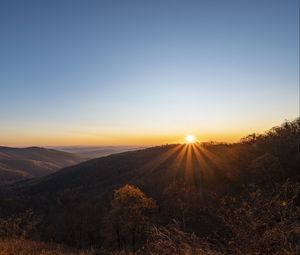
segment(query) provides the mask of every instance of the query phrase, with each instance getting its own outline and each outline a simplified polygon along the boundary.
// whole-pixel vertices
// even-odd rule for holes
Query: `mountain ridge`
[[[7,183],[19,180],[26,178],[30,178],[44,176],[53,172],[59,169],[67,166],[76,164],[82,161],[78,155],[52,149],[47,149],[45,148],[32,146],[32,147],[19,148],[0,146],[0,183]]]

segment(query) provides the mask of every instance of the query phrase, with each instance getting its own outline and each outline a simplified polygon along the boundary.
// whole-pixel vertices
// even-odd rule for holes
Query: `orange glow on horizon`
[[[24,136],[16,134],[18,135],[5,136],[1,137],[1,146],[70,146],[75,146],[79,145],[88,146],[98,146],[139,145],[146,146],[166,144],[175,144],[182,143],[182,136],[178,136],[140,135],[132,135],[134,136],[128,135],[106,136],[86,135],[78,134],[80,135],[70,134],[64,135],[58,134],[50,135],[29,134]],[[237,142],[244,135],[232,135],[228,136],[224,135],[215,136],[209,135],[202,135],[202,138],[200,142],[210,141],[223,142]],[[193,143],[197,141],[193,138],[194,139],[188,138],[190,139],[183,141],[186,143]]]
[[[15,130],[11,130],[0,134],[1,146],[70,146],[122,146],[126,145],[151,146],[166,144],[172,144],[214,141],[219,142],[238,142],[243,137],[252,132],[247,131],[243,132],[226,132],[222,133],[212,132],[211,133],[202,131],[200,140],[196,139],[198,132],[194,131],[194,134],[185,141],[182,135],[183,131],[179,136],[177,132],[143,132],[139,133],[137,129],[130,132],[104,131],[96,131],[94,132],[90,130],[86,132],[84,130],[78,131],[62,131],[52,132],[49,130],[25,130],[21,133]]]

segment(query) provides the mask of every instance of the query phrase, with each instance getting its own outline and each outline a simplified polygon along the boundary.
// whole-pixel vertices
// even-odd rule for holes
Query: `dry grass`
[[[10,239],[12,240],[0,240],[0,255],[92,255],[96,254],[92,251],[88,252],[79,252],[73,251],[62,246],[55,244],[50,244],[38,242],[27,240],[14,240]]]

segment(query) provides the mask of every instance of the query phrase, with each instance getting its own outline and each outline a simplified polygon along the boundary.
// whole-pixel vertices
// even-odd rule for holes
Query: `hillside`
[[[300,133],[299,119],[274,128],[262,135],[251,135],[234,144],[219,144],[215,143],[197,144],[179,144],[159,146],[141,150],[121,153],[87,161],[74,166],[70,166],[47,176],[13,184],[1,189],[0,210],[3,217],[32,208],[42,220],[38,233],[41,239],[55,241],[82,248],[106,245],[107,239],[106,215],[116,190],[128,184],[138,187],[158,205],[154,223],[164,227],[176,220],[184,231],[191,232],[206,238],[210,238],[213,245],[216,233],[224,243],[232,244],[228,238],[243,235],[244,240],[239,240],[240,246],[234,248],[242,249],[244,242],[254,235],[257,240],[262,240],[260,232],[248,230],[253,227],[247,225],[255,215],[254,225],[263,223],[261,227],[267,236],[270,230],[276,232],[276,245],[284,247],[280,241],[283,236],[295,236],[294,229],[287,233],[279,225],[280,233],[269,227],[278,224],[296,224],[297,211],[294,202],[286,206],[286,201],[291,194],[291,202],[299,195],[293,195],[298,189],[293,185],[300,180],[298,168],[300,160],[298,138]],[[232,247],[220,246],[218,250],[229,249],[228,254],[240,254],[229,252]],[[235,226],[233,230],[228,231],[226,235],[222,232],[229,226]],[[258,241],[250,244],[253,250],[257,250]],[[232,207],[223,204],[226,198],[231,201]],[[266,240],[262,249],[266,250],[271,248]],[[230,224],[223,222],[225,215],[229,215]],[[275,222],[265,223],[279,213]],[[143,245],[143,237],[140,237],[139,245]],[[254,192],[258,194],[253,203]],[[287,221],[283,223],[277,219],[283,219]],[[285,184],[288,178],[292,183]],[[286,193],[288,189],[292,193]],[[270,236],[270,242],[274,237]]]
[[[53,149],[57,149],[58,150],[76,154],[87,160],[90,159],[102,157],[107,156],[113,154],[129,151],[132,151],[141,149],[144,147],[130,146],[72,146],[61,146],[59,147],[53,147]]]
[[[4,147],[0,147],[0,183],[5,183],[28,178],[39,177],[47,175],[52,173],[61,168],[79,163],[81,160],[77,155],[60,151],[55,150],[36,147],[20,148]]]

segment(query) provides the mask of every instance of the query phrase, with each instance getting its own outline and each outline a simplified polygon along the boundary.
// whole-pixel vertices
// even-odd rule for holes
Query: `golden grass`
[[[91,255],[96,254],[92,251],[88,252],[83,252],[73,251],[60,245],[54,244],[43,243],[34,241],[26,240],[13,240],[9,239],[11,240],[0,240],[0,255]]]

